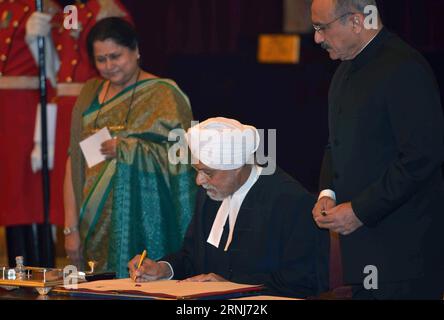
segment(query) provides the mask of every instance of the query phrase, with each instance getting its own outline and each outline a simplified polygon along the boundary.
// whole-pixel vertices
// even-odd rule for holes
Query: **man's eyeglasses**
[[[322,32],[326,30],[330,25],[348,15],[353,14],[357,14],[354,12],[347,12],[328,23],[322,24],[313,24],[313,29],[314,27],[315,32]]]

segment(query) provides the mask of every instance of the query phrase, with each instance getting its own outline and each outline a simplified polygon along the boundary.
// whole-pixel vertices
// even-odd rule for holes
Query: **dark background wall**
[[[160,76],[174,78],[190,97],[195,118],[200,121],[213,116],[231,117],[263,129],[277,129],[277,163],[312,191],[316,191],[320,165],[327,138],[327,94],[329,83],[337,64],[329,60],[328,55],[314,44],[311,34],[302,37],[301,63],[297,65],[265,65],[256,63],[257,36],[262,33],[283,33],[283,0],[277,0],[122,0],[133,16],[141,38],[140,44],[143,68]],[[431,64],[436,74],[442,91],[444,87],[444,32],[441,15],[444,11],[444,0],[381,0],[379,4],[384,24],[424,54]]]

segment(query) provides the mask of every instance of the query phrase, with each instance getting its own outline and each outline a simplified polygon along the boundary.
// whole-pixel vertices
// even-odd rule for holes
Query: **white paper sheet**
[[[96,133],[85,139],[79,143],[84,156],[88,166],[90,168],[106,160],[105,156],[100,152],[101,144],[106,141],[112,139],[109,131],[107,127],[100,130]]]

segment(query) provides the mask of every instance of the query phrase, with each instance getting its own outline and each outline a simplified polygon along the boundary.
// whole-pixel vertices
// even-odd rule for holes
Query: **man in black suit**
[[[399,38],[384,28],[378,15],[371,17],[363,12],[375,14],[376,4],[374,0],[314,0],[312,4],[312,19],[315,30],[315,41],[328,51],[331,59],[342,61],[333,78],[329,94],[329,143],[324,158],[321,174],[321,193],[313,211],[313,217],[319,227],[329,229],[340,234],[345,283],[352,285],[354,298],[361,299],[443,299],[443,222],[444,211],[441,204],[444,197],[441,167],[444,151],[443,119],[439,91],[431,69],[423,57]]]
[[[313,296],[327,289],[328,233],[317,228],[311,217],[311,210],[316,200],[296,181],[279,169],[272,175],[264,175],[263,168],[255,164],[253,155],[259,144],[259,135],[254,127],[243,125],[233,119],[213,118],[189,129],[187,139],[192,155],[197,161],[193,166],[197,170],[196,183],[202,187],[198,193],[195,214],[189,227],[181,250],[156,262],[149,259],[145,259],[140,270],[136,272],[139,255],[128,263],[131,277],[137,276],[137,281],[145,281],[161,279],[185,279],[189,281],[230,281],[249,284],[264,284],[271,294],[300,297]],[[234,132],[232,136],[228,135],[220,138],[219,134]]]

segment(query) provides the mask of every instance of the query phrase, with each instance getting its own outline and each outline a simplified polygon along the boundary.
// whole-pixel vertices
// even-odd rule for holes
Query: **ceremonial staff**
[[[41,235],[43,248],[43,255],[41,258],[42,267],[54,267],[54,247],[51,232],[51,227],[49,221],[50,191],[50,180],[48,166],[48,153],[47,130],[47,94],[45,64],[45,38],[39,35],[38,40],[39,74],[40,101],[41,109],[40,107],[41,131],[42,168],[43,199],[44,219],[43,230]],[[36,10],[43,13],[43,7],[42,0],[36,0]]]

